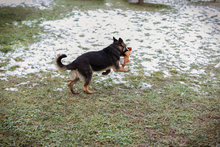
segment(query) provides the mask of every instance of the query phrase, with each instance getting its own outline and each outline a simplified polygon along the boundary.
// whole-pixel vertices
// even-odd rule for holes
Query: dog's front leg
[[[116,72],[129,72],[130,70],[131,69],[127,69],[121,66],[117,65],[116,67],[113,67],[113,70]]]
[[[112,71],[109,69],[104,72],[102,72],[102,75],[107,75]]]
[[[118,71],[121,72],[129,72],[131,70],[129,69],[125,68],[121,66],[120,66]]]

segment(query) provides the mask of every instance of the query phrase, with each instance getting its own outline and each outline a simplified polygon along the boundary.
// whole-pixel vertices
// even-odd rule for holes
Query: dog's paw
[[[124,69],[125,72],[129,72],[131,70],[129,69]]]
[[[74,92],[76,91],[72,92],[71,90],[72,94],[73,95],[77,95],[81,93],[78,92]]]
[[[86,92],[88,94],[92,94],[97,92],[95,91],[85,90],[87,91],[83,91]]]

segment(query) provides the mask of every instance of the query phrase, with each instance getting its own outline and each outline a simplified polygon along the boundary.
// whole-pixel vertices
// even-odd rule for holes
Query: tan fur
[[[68,82],[68,86],[70,90],[73,94],[78,94],[78,92],[75,92],[73,89],[73,85],[80,80],[83,81],[84,85],[85,84],[85,78],[76,70],[72,70],[70,74],[70,81]],[[89,94],[95,93],[95,91],[90,91],[88,88],[89,85],[85,86],[84,86],[83,91]]]

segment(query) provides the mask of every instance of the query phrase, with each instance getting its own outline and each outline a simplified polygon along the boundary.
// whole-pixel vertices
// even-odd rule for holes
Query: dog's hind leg
[[[84,86],[83,91],[89,94],[95,93],[95,91],[90,91],[88,88],[91,82],[92,78],[92,73],[93,75],[92,68],[90,66],[86,68],[79,70],[81,69],[78,70],[79,74],[80,81],[81,80],[82,80],[84,84]]]
[[[81,79],[77,78],[73,80],[71,80],[68,84],[68,86],[70,90],[72,93],[73,94],[79,94],[79,93],[74,91],[73,89],[73,85]]]
[[[70,82],[68,82],[68,86],[70,90],[72,93],[73,94],[80,94],[76,92],[73,90],[73,85],[79,81],[80,80],[78,76],[78,74],[76,70],[72,70],[71,73],[70,78]]]
[[[90,83],[86,84],[84,84],[84,88],[83,89],[86,93],[91,94],[96,92],[94,91],[90,91],[88,88]]]
[[[91,82],[92,78],[92,74],[90,75],[88,75],[87,78],[84,79],[84,87],[83,89],[86,93],[91,94],[96,92],[94,91],[90,91],[88,88]]]

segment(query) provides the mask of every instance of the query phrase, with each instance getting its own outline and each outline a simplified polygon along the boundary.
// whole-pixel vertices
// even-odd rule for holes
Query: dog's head
[[[122,56],[125,56],[125,52],[128,51],[129,51],[126,46],[123,40],[120,38],[117,40],[114,36],[113,38],[114,44],[115,42],[118,46],[120,50]]]

